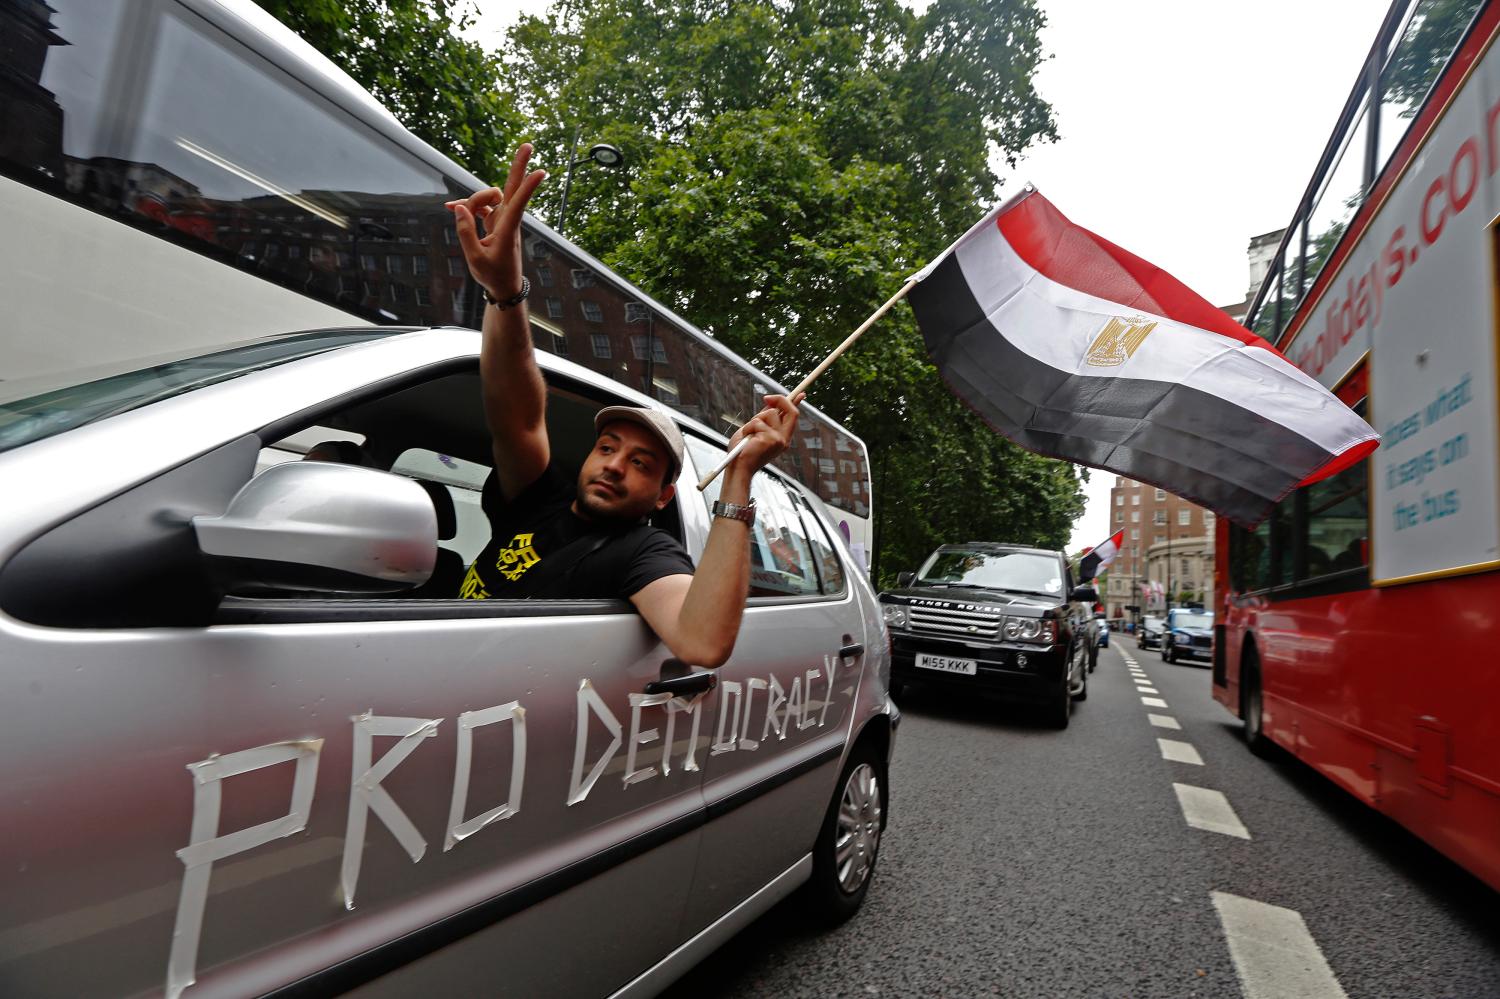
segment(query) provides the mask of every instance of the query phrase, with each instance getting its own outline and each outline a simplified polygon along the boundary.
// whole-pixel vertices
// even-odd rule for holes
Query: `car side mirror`
[[[213,576],[232,594],[263,594],[291,590],[337,593],[393,593],[425,583],[435,567],[437,550],[437,516],[431,499],[415,481],[390,473],[326,462],[289,462],[269,467],[236,492],[223,516],[198,516],[191,518],[200,551],[206,556]]]
[[[897,588],[905,588],[911,586],[915,581],[916,576],[914,572],[910,571],[898,572],[897,581]]]
[[[1091,605],[1099,602],[1097,590],[1094,587],[1084,584],[1075,587],[1070,595],[1070,601],[1087,603]]]

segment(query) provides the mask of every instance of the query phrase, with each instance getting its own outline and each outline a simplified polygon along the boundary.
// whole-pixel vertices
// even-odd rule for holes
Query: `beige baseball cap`
[[[609,406],[598,411],[594,420],[596,432],[601,431],[609,423],[621,420],[633,422],[645,428],[665,446],[673,463],[667,479],[674,480],[683,466],[684,442],[680,430],[672,419],[665,414],[655,410],[628,406]]]

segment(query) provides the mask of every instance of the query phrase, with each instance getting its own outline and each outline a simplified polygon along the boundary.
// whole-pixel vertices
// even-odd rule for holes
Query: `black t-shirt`
[[[692,574],[695,568],[680,543],[663,530],[642,523],[602,529],[572,513],[575,488],[550,464],[544,473],[510,502],[504,500],[493,471],[483,487],[482,505],[491,526],[491,539],[466,574],[458,596],[470,599],[567,598],[625,599],[657,579],[674,574]]]

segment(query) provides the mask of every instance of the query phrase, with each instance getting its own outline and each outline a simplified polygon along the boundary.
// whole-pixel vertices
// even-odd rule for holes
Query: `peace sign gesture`
[[[545,171],[526,171],[532,151],[531,143],[523,143],[516,152],[503,190],[493,187],[481,190],[466,199],[447,202],[445,206],[454,213],[457,236],[471,274],[493,299],[507,299],[518,293],[522,285],[520,228],[523,213],[532,194],[546,177]],[[485,236],[479,235],[478,222],[484,222]]]

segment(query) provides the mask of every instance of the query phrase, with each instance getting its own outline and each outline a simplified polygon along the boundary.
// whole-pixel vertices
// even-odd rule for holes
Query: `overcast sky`
[[[1036,148],[1005,178],[1008,191],[1029,179],[1071,219],[1161,266],[1218,305],[1237,302],[1248,290],[1247,245],[1250,237],[1285,226],[1308,180],[1388,5],[1388,0],[1134,0],[1040,0],[1050,22],[1041,37],[1049,58],[1036,77],[1037,88],[1055,109],[1061,141]],[[470,36],[492,48],[521,11],[541,12],[546,0],[479,0],[480,19]],[[1113,475],[1094,473],[1086,512],[1075,527],[1070,549],[1095,544],[1109,533],[1107,502]]]

